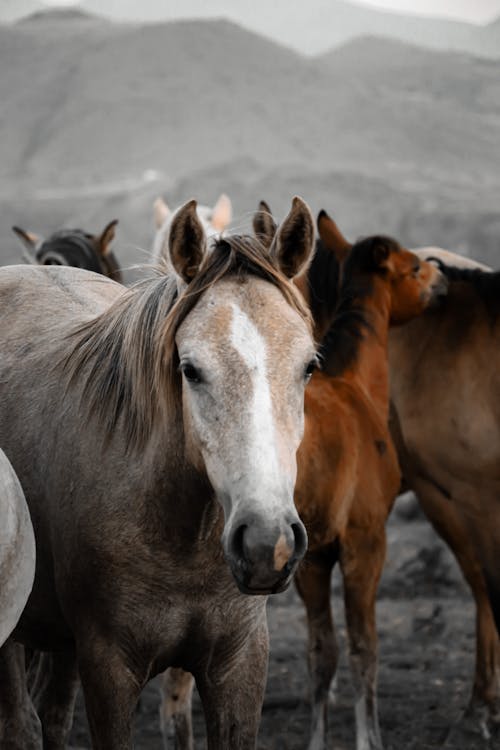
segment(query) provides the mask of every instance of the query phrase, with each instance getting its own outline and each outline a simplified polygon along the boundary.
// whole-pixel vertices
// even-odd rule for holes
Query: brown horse
[[[254,749],[265,682],[268,646],[264,595],[285,589],[306,549],[306,535],[293,504],[297,448],[303,433],[303,397],[315,357],[308,311],[288,279],[301,271],[312,253],[314,228],[309,210],[298,197],[276,235],[273,259],[254,238],[236,237],[218,241],[209,254],[193,200],[176,214],[167,242],[174,275],[160,275],[129,290],[101,276],[73,268],[7,267],[0,270],[2,329],[0,439],[23,484],[33,520],[38,550],[34,588],[14,635],[28,647],[55,652],[52,671],[39,704],[46,749],[63,748],[74,701],[76,667],[81,677],[94,749],[121,750],[131,747],[131,721],[140,690],[149,679],[171,664],[194,673],[205,710],[209,750]],[[13,705],[12,639],[2,652],[0,681],[10,700],[2,747],[17,747],[23,706]]]
[[[113,220],[106,226],[101,234],[97,235],[90,234],[80,229],[65,229],[57,231],[46,239],[16,226],[12,227],[13,231],[22,243],[25,250],[24,257],[27,262],[42,265],[53,265],[72,266],[100,273],[121,283],[122,278],[119,266],[116,258],[110,247],[115,235],[115,230],[118,220]]]
[[[471,700],[463,722],[487,736],[500,730],[500,641],[495,624],[500,628],[500,414],[495,359],[500,341],[500,273],[488,273],[484,266],[433,248],[417,251],[421,257],[433,257],[462,268],[441,265],[449,281],[449,293],[444,303],[403,329],[391,332],[389,350],[391,369],[392,427],[406,484],[416,491],[421,506],[436,530],[450,546],[472,591],[476,605],[476,665]]]
[[[335,285],[329,292],[324,283],[331,282],[338,256],[332,265],[334,222],[322,211],[318,223],[321,242],[306,279],[300,283],[317,322],[316,332],[321,338],[322,368],[312,378],[305,397],[305,434],[298,453],[298,473],[295,495],[296,506],[309,534],[308,554],[296,577],[297,587],[306,607],[309,633],[309,664],[313,713],[310,750],[324,748],[329,687],[337,666],[337,651],[330,602],[330,581],[333,565],[340,563],[344,584],[345,609],[355,696],[357,749],[375,750],[382,747],[378,723],[376,688],[377,658],[375,596],[385,557],[385,523],[399,488],[400,477],[397,459],[388,428],[389,398],[387,343],[390,326],[400,325],[421,314],[445,288],[441,275],[433,265],[421,261],[387,237],[372,237],[354,244],[343,264],[337,301],[331,321],[331,299],[336,297]]]
[[[413,250],[421,260],[432,259],[445,264],[441,267],[449,282],[449,293],[443,301],[407,325],[391,328],[389,336],[389,355],[391,390],[391,429],[406,486],[416,491],[421,506],[436,530],[450,546],[473,593],[477,608],[475,676],[470,703],[464,718],[453,727],[449,737],[450,744],[463,730],[478,729],[485,738],[497,731],[500,720],[500,642],[490,604],[482,560],[483,550],[493,553],[494,530],[498,528],[498,503],[489,492],[495,491],[497,474],[494,461],[489,468],[484,465],[486,439],[490,452],[499,441],[490,430],[495,418],[497,398],[490,375],[490,358],[498,340],[498,326],[495,302],[499,285],[499,274],[488,274],[488,267],[440,248],[430,247]],[[338,257],[345,258],[352,247],[333,222],[322,227],[330,247]],[[483,412],[489,413],[490,431],[482,433],[481,422]],[[470,440],[473,427],[477,432],[477,440]],[[481,505],[484,500],[488,509],[488,517]],[[450,265],[463,270],[447,270]],[[453,377],[443,376],[448,371],[453,373]],[[455,404],[461,404],[460,416]],[[325,289],[320,296],[326,298]]]

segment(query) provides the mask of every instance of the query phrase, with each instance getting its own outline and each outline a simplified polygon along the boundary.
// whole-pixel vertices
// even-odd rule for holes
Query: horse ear
[[[21,241],[25,247],[29,250],[34,251],[37,246],[42,240],[42,238],[32,232],[26,231],[16,226],[12,226],[12,230],[15,234]]]
[[[196,211],[197,204],[196,200],[191,200],[183,206],[175,213],[170,229],[168,240],[168,248],[172,264],[177,273],[186,283],[190,282],[197,272],[205,254],[206,240],[205,233]]]
[[[153,207],[153,211],[154,221],[156,229],[160,229],[163,225],[172,212],[162,197],[160,195],[154,202]]]
[[[292,206],[290,211],[279,227],[276,234],[270,250],[272,256],[276,259],[281,270],[289,279],[301,274],[306,268],[312,258],[314,246],[314,221],[310,210],[306,203],[299,197],[295,196],[292,201]]]
[[[372,257],[374,262],[377,267],[382,269],[387,267],[390,254],[390,249],[386,243],[380,239],[375,239],[372,250]]]
[[[317,220],[317,224],[319,236],[325,247],[333,252],[339,262],[344,261],[348,254],[352,246],[342,234],[334,220],[329,216],[325,210],[321,210],[318,215]]]
[[[265,201],[261,200],[258,208],[253,217],[253,229],[256,236],[262,243],[265,247],[269,248],[271,245],[276,233],[277,226],[272,215],[271,209]]]
[[[105,255],[109,252],[109,247],[115,236],[115,229],[118,222],[117,218],[108,223],[108,224],[103,231],[100,236],[96,238],[97,249],[101,255]]]
[[[222,193],[219,197],[213,209],[211,222],[212,226],[217,232],[221,232],[230,224],[232,217],[232,206],[231,201],[226,194]]]

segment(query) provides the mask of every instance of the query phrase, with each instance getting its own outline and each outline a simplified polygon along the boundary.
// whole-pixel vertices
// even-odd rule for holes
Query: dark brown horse
[[[116,258],[110,247],[115,235],[115,230],[118,220],[112,220],[105,228],[101,234],[97,235],[90,234],[80,229],[65,229],[54,232],[47,240],[33,233],[14,226],[13,231],[21,241],[25,250],[24,257],[27,262],[42,265],[54,265],[71,266],[84,269],[102,274],[117,281],[122,281],[120,269]]]
[[[24,486],[38,546],[35,585],[14,636],[29,647],[54,652],[52,672],[38,701],[46,748],[63,748],[73,705],[76,667],[81,677],[94,749],[121,750],[131,747],[131,720],[143,684],[171,664],[194,673],[206,714],[209,749],[249,750],[255,746],[266,674],[268,643],[264,595],[285,589],[306,549],[306,535],[293,504],[297,448],[303,433],[303,397],[315,356],[308,312],[289,280],[308,263],[313,246],[313,221],[305,204],[298,197],[277,233],[272,258],[256,240],[243,237],[222,239],[206,255],[204,234],[192,200],[173,219],[168,244],[174,275],[160,275],[129,290],[101,276],[73,268],[7,267],[0,270],[0,299],[2,305],[0,439]],[[0,653],[4,724],[2,747],[18,747],[25,707],[14,702],[15,673],[10,639]]]

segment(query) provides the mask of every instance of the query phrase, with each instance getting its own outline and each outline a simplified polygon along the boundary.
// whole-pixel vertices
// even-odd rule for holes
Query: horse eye
[[[304,375],[306,383],[310,380],[313,373],[317,367],[317,363],[316,359],[312,359],[305,368]]]
[[[201,374],[192,364],[188,363],[182,363],[180,368],[184,376],[189,382],[193,383],[197,383],[201,382]]]
[[[416,263],[413,267],[412,271],[414,276],[416,276],[419,274],[420,270],[420,263]]]

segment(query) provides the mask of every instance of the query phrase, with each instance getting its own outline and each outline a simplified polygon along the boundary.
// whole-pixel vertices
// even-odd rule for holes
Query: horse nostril
[[[307,549],[308,540],[306,531],[304,525],[300,522],[298,523],[293,523],[291,526],[293,532],[295,544],[295,557],[300,560],[304,555]]]
[[[244,549],[244,535],[247,528],[247,524],[243,524],[238,527],[234,533],[230,542],[229,547],[229,551],[233,558],[237,560],[241,561],[245,558]]]

